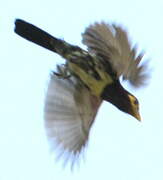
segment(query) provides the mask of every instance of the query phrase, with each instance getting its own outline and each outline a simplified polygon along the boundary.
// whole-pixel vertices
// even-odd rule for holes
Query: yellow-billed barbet
[[[90,129],[95,119],[98,110],[103,100],[110,102],[120,110],[127,113],[140,120],[139,107],[138,99],[123,88],[120,82],[120,76],[124,80],[128,80],[131,85],[138,87],[144,84],[148,74],[146,72],[146,63],[139,65],[144,53],[137,54],[136,47],[131,47],[127,32],[120,26],[103,22],[94,24],[89,26],[82,35],[82,42],[88,47],[88,51],[86,51],[77,46],[70,44],[63,40],[54,37],[37,27],[18,18],[15,22],[15,32],[24,38],[35,43],[60,55],[66,60],[65,65],[57,65],[57,71],[52,73],[50,79],[45,101],[45,107],[44,111],[45,123],[48,137],[52,145],[59,145],[60,155],[63,153],[68,158],[76,157],[80,154],[88,139],[89,135]]]

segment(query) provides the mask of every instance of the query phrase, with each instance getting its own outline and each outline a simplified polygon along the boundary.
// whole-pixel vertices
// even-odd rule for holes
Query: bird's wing
[[[101,99],[97,99],[97,97],[91,95],[89,91],[85,87],[77,85],[77,81],[74,79],[64,79],[52,74],[49,83],[45,100],[45,125],[47,133],[48,138],[52,148],[59,147],[59,156],[63,155],[72,160],[77,157],[84,148],[86,144],[88,139],[91,126],[94,121],[96,115],[99,107],[101,103]]]
[[[116,73],[118,78],[119,76],[120,78],[121,74],[124,80],[129,80],[129,81],[133,86],[138,87],[146,83],[145,79],[146,80],[148,76],[147,73],[147,63],[141,64],[142,65],[139,64],[143,57],[143,53],[140,53],[138,56],[136,47],[132,47],[127,33],[122,27],[114,25],[110,25],[103,22],[101,23],[96,23],[92,25],[89,26],[82,35],[83,39],[83,43],[87,46],[89,51],[104,58],[109,61],[113,69]]]

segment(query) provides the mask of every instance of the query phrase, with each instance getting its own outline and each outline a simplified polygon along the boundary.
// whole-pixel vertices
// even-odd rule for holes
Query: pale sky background
[[[163,73],[163,10],[163,1],[159,0],[96,0],[30,0],[26,1],[20,0],[4,0],[0,6],[0,80],[1,84],[0,93],[0,180],[81,180],[85,179],[102,180],[163,180],[163,119],[162,115],[163,109],[163,83],[162,79]],[[85,161],[72,173],[69,168],[63,169],[60,163],[56,163],[53,158],[49,153],[49,148],[44,131],[43,120],[43,103],[49,75],[50,71],[53,70],[56,64],[61,62],[61,58],[55,54],[29,42],[19,37],[13,32],[14,26],[14,21],[17,17],[32,23],[57,37],[62,38],[71,43],[84,47],[81,43],[81,34],[88,25],[96,21],[104,20],[108,22],[115,22],[124,26],[129,32],[132,42],[138,44],[139,49],[145,50],[146,54],[144,59],[149,59],[152,70],[152,78],[148,87],[137,90],[133,89],[125,84],[125,87],[138,97],[141,105],[141,113],[143,121],[140,123],[130,116],[121,112],[108,103],[104,103],[101,108],[91,131],[89,143],[85,155]]]

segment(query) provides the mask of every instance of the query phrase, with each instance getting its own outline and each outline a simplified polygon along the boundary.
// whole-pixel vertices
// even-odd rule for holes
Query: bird
[[[128,33],[123,27],[114,23],[110,24],[103,21],[101,22],[96,22],[88,26],[82,34],[82,43],[87,46],[87,50],[85,50],[76,45],[71,44],[62,39],[56,38],[38,27],[21,19],[15,19],[15,33],[27,40],[56,53],[65,59],[65,63],[58,65],[56,71],[51,72],[44,103],[44,116],[46,133],[52,150],[56,150],[58,153],[58,158],[63,157],[65,162],[69,161],[73,164],[80,156],[87,146],[91,128],[96,118],[99,109],[102,103],[106,101],[117,107],[121,111],[128,114],[141,121],[141,117],[139,111],[139,103],[137,98],[122,86],[122,82],[125,81],[129,82],[133,87],[138,88],[142,87],[146,83],[149,76],[147,63],[146,61],[142,63],[144,52],[137,53],[137,46],[132,46],[130,40]]]

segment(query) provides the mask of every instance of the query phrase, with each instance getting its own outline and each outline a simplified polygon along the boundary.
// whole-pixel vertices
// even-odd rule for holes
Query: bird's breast
[[[72,63],[74,62],[69,62],[68,65],[68,67],[71,73],[78,77],[84,85],[86,85],[88,88],[92,93],[94,95],[98,97],[100,96],[106,86],[107,85],[112,83],[113,81],[113,80],[109,74],[107,72],[95,65],[94,66],[93,68],[84,68],[84,66],[80,66],[80,64]]]

